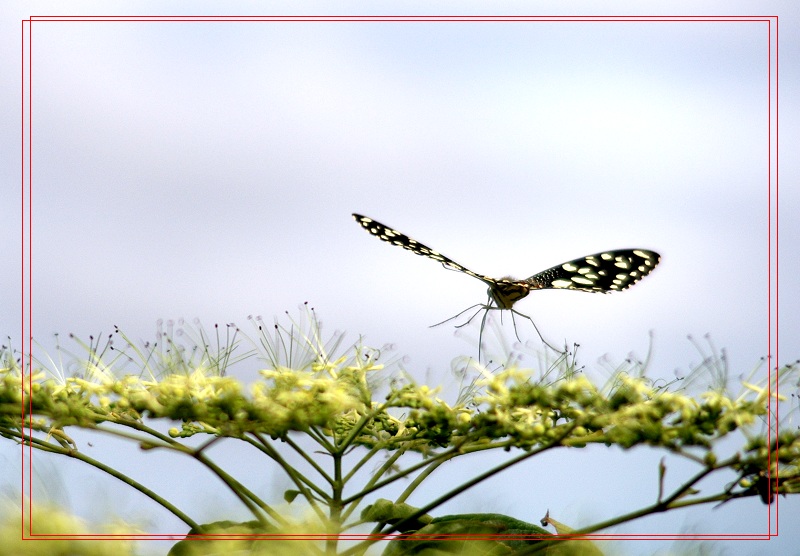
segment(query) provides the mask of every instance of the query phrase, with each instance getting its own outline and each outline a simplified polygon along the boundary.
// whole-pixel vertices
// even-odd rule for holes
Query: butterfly
[[[495,278],[474,272],[444,255],[398,231],[368,217],[354,213],[353,217],[367,231],[380,239],[441,263],[445,268],[464,273],[484,282],[488,287],[488,300],[486,304],[477,304],[438,324],[451,320],[475,307],[481,307],[463,326],[467,324],[482,310],[486,310],[481,327],[481,334],[489,310],[507,310],[531,321],[545,344],[552,348],[544,339],[532,319],[514,309],[515,303],[524,298],[533,290],[548,289],[565,289],[599,293],[607,293],[626,290],[649,274],[658,264],[661,258],[658,253],[644,249],[627,249],[604,251],[569,261],[552,267],[521,280],[510,277]]]

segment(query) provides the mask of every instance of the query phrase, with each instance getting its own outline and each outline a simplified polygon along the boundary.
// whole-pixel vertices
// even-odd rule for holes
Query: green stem
[[[0,431],[4,436],[14,436],[20,439],[23,443],[47,452],[60,454],[81,461],[106,473],[140,492],[172,513],[191,528],[200,528],[197,523],[171,503],[150,489],[133,479],[109,466],[74,449],[70,449],[19,433],[15,433],[9,429],[2,427]]]
[[[342,495],[344,484],[342,480],[342,455],[334,452],[333,456],[334,468],[334,480],[332,484],[332,498],[329,509],[330,513],[330,518],[329,522],[330,526],[336,526],[337,530],[327,532],[334,536],[329,536],[326,542],[326,553],[332,556],[337,553],[338,541],[338,535],[341,531],[341,517],[343,505],[342,502]]]
[[[467,442],[467,438],[458,442],[454,447],[434,456],[428,458],[404,470],[399,471],[386,480],[379,482],[374,481],[381,475],[377,475],[358,493],[345,499],[343,503],[348,504],[357,499],[362,498],[367,494],[385,487],[394,482],[410,475],[422,468],[428,467],[434,463],[447,461],[457,456],[493,449],[504,448],[510,444],[510,441],[488,444],[482,444],[467,448],[462,447]],[[401,455],[409,449],[399,449],[396,454]],[[385,449],[385,445],[380,448]]]
[[[428,466],[432,463],[441,459],[447,460],[460,454],[458,448],[451,448],[433,457],[422,461],[406,469],[394,474],[389,478],[382,481],[376,482],[364,488],[360,492],[342,500],[345,505],[364,497],[365,495],[385,487],[396,481],[404,478],[420,469]]]
[[[244,440],[251,444],[276,462],[284,471],[289,477],[317,515],[319,519],[325,522],[327,518],[322,510],[317,503],[316,499],[309,490],[307,486],[313,490],[329,505],[332,499],[328,494],[299,472],[291,465],[284,460],[280,455],[262,435],[258,433],[252,433],[254,437],[258,440],[258,444],[245,436]]]
[[[329,453],[333,453],[337,451],[337,448],[331,443],[328,440],[316,427],[312,426],[303,431],[305,433],[321,445],[324,450]]]
[[[419,486],[425,480],[440,466],[446,462],[450,461],[452,458],[441,459],[432,463],[411,481],[409,485],[399,497],[394,501],[397,503],[404,503]],[[456,457],[454,454],[453,458]]]
[[[368,481],[365,486],[366,491],[391,469],[393,468],[396,461],[407,452],[403,449],[397,449],[372,476]],[[371,451],[355,465],[353,470],[345,476],[344,483],[347,484],[355,472],[359,469],[370,459],[383,450],[382,446],[375,446]],[[346,521],[352,513],[356,510],[363,499],[363,497],[347,502],[347,508],[343,514],[343,521]]]
[[[586,535],[644,517],[651,514],[713,502],[720,502],[738,496],[722,493],[690,500],[678,500],[683,496],[697,483],[712,472],[728,467],[739,460],[735,456],[725,462],[704,469],[675,490],[668,498],[641,509],[580,529],[574,530],[567,535],[559,535],[562,539],[567,538],[585,541]],[[544,540],[518,554],[534,554],[554,545],[557,540]]]
[[[287,436],[284,441],[291,447],[328,483],[332,484],[333,480],[316,462],[313,458],[309,456],[305,450],[304,450]]]
[[[417,519],[435,508],[490,477],[527,459],[554,448],[561,447],[561,442],[570,435],[578,423],[574,423],[569,426],[556,438],[549,444],[521,455],[495,467],[477,476],[463,484],[439,497],[417,510],[417,511],[380,532],[381,535],[386,535],[400,530],[404,524]],[[365,541],[343,552],[342,556],[361,553],[374,543],[378,542],[381,538],[373,538]]]
[[[113,421],[117,424],[131,428],[151,435],[162,441],[162,445],[155,444],[152,440],[147,440],[120,431],[107,429],[99,426],[95,428],[102,432],[135,440],[152,448],[161,448],[173,450],[189,455],[203,464],[217,476],[251,512],[264,526],[270,524],[259,509],[271,517],[277,522],[286,525],[285,521],[281,515],[264,502],[256,495],[237,480],[217,466],[210,458],[203,453],[211,444],[217,441],[218,437],[213,438],[198,448],[189,448],[169,436],[149,427],[142,422],[127,420],[122,421]]]
[[[262,525],[267,526],[271,525],[266,519],[259,509],[268,515],[277,522],[285,527],[288,523],[281,514],[273,509],[245,486],[217,465],[207,456],[201,452],[194,451],[191,455],[212,471],[216,475],[220,478],[223,482],[233,493],[251,512]]]

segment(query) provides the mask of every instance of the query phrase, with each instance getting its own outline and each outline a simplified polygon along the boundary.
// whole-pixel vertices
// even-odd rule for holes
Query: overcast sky
[[[765,22],[37,22],[33,24],[33,336],[50,347],[53,333],[109,334],[117,324],[132,338],[153,339],[157,319],[200,319],[205,326],[233,322],[245,327],[248,315],[278,316],[308,300],[330,331],[340,330],[371,345],[393,344],[411,373],[434,384],[452,382],[451,361],[459,355],[475,355],[475,346],[454,335],[452,324],[428,327],[485,298],[484,284],[371,238],[350,217],[356,211],[388,224],[484,275],[525,277],[558,263],[607,249],[646,247],[663,255],[659,268],[631,290],[608,296],[566,291],[535,292],[517,305],[553,342],[579,343],[583,361],[592,369],[647,353],[653,333],[651,375],[669,379],[703,359],[685,336],[710,337],[728,356],[732,377],[749,372],[768,351],[769,34]],[[548,507],[558,520],[578,526],[637,508],[653,500],[659,454],[642,451],[633,457],[604,449],[564,455],[505,475],[447,508],[494,511],[536,522]],[[762,2],[757,11],[781,17],[780,363],[800,356],[797,261],[798,165],[798,9],[790,2]],[[6,189],[3,282],[0,319],[3,333],[19,347],[19,21],[30,15],[67,14],[60,3],[31,2],[2,14],[2,178]],[[636,521],[617,533],[764,533],[767,508],[754,500]],[[92,515],[79,483],[96,475],[55,460],[74,511]],[[76,1],[69,6],[75,14],[132,14],[123,4]],[[183,14],[184,3],[137,3],[139,14]],[[726,543],[731,554],[763,553],[761,543]],[[116,511],[142,513],[141,500],[127,492]],[[263,14],[249,2],[226,3],[229,14]],[[726,3],[726,14],[754,13],[752,3]],[[800,540],[784,516],[779,543]],[[320,14],[317,4],[294,4],[288,13]],[[639,4],[619,3],[613,14],[640,14]],[[166,516],[153,532],[184,532]],[[690,3],[699,14],[719,13],[718,4]],[[517,322],[522,340],[538,339],[529,323]],[[781,502],[781,516],[797,515],[797,500]],[[218,14],[218,5],[200,2],[193,14]],[[534,13],[512,2],[494,14]],[[0,444],[0,457],[14,465],[17,451]],[[363,15],[366,4],[353,3],[338,13]],[[686,13],[673,4],[652,13]],[[505,320],[500,333],[513,340],[511,323]],[[173,495],[196,500],[179,488]]]

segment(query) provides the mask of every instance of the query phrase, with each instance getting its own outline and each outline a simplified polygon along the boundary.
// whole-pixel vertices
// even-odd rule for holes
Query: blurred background
[[[371,238],[350,217],[357,211],[392,226],[482,274],[523,278],[564,261],[603,250],[640,247],[661,253],[661,266],[630,291],[607,296],[565,291],[536,291],[517,305],[553,343],[580,344],[579,358],[599,377],[629,357],[643,359],[652,351],[648,373],[667,381],[686,374],[705,357],[687,335],[708,351],[724,348],[734,388],[768,353],[770,64],[768,23],[735,21],[381,22],[35,22],[32,32],[32,334],[51,355],[57,334],[72,349],[67,335],[105,337],[118,325],[130,338],[154,341],[157,320],[236,324],[250,332],[248,316],[262,316],[267,324],[309,301],[329,334],[339,330],[376,348],[390,343],[410,374],[455,396],[454,358],[477,354],[475,326],[455,335],[452,323],[428,328],[486,297],[483,283]],[[548,508],[555,518],[575,527],[637,509],[655,499],[659,452],[590,449],[549,454],[464,494],[441,511],[493,511],[537,523]],[[20,21],[30,15],[65,14],[61,4],[32,2],[2,15],[3,166],[6,230],[0,329],[20,347],[19,75]],[[35,454],[35,464],[69,509],[92,520],[112,514],[145,520],[149,533],[185,533],[181,524],[118,484],[74,463]],[[91,440],[97,454],[119,453],[117,464],[192,508],[199,502],[208,520],[225,519],[225,493],[209,478],[200,491],[189,462],[143,454],[103,436]],[[766,534],[768,510],[758,499],[645,518],[613,530],[620,534]],[[797,157],[781,157],[780,364],[798,358],[797,225],[789,216],[798,210]],[[798,69],[787,62],[780,71],[781,154],[797,152]],[[538,338],[530,323],[518,321],[519,345],[508,318],[488,338],[536,357]],[[781,18],[781,62],[799,54],[797,19]],[[18,486],[19,447],[0,443],[8,493]],[[72,14],[132,14],[121,3],[75,2]],[[614,548],[622,554],[680,550],[680,544],[619,542]],[[795,550],[800,532],[783,517],[780,537],[768,545]],[[184,4],[141,2],[136,11],[149,15],[183,13]],[[503,458],[476,458],[442,479],[458,484],[477,467]],[[762,553],[761,543],[715,542],[727,554]],[[797,6],[766,1],[763,13],[797,16]],[[269,470],[252,470],[263,489],[279,489]],[[227,13],[264,13],[244,1],[226,4]],[[354,2],[337,7],[341,14],[365,13],[372,5]],[[675,485],[694,470],[671,459]],[[219,5],[198,1],[192,14],[218,14]],[[320,5],[308,2],[284,13],[319,14]],[[797,500],[781,500],[781,516],[797,513]],[[728,3],[729,14],[753,12],[748,3]],[[619,2],[614,13],[640,13],[639,5]],[[499,3],[494,14],[520,13],[515,3]],[[241,378],[251,380],[258,365],[243,364]]]

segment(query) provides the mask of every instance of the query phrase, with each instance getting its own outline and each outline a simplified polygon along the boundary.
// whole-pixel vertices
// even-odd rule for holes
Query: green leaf
[[[404,503],[397,504],[387,499],[377,499],[375,503],[365,508],[361,513],[361,519],[365,521],[381,523],[396,524],[408,519],[411,516],[419,511],[419,509]],[[402,524],[398,531],[403,532],[414,531],[422,527],[431,522],[433,518],[430,515],[424,514]]]
[[[286,502],[290,504],[294,501],[294,500],[301,492],[298,490],[290,490],[292,489],[285,491],[283,497]]]
[[[513,555],[517,552],[530,547],[553,535],[542,527],[500,514],[489,513],[485,514],[457,514],[434,518],[430,523],[411,534],[391,541],[382,556],[443,556],[451,554],[485,556]],[[562,554],[555,550],[546,554]],[[533,537],[531,538],[513,538],[515,537]]]
[[[257,539],[225,540],[216,541],[199,539],[191,540],[191,536],[204,535],[254,535],[272,533],[277,532],[274,527],[266,526],[258,521],[253,521],[237,523],[225,520],[202,525],[198,529],[192,528],[184,539],[173,545],[167,556],[200,556],[216,554],[220,554],[220,542],[225,544],[224,550],[229,553],[235,550],[249,550]]]

